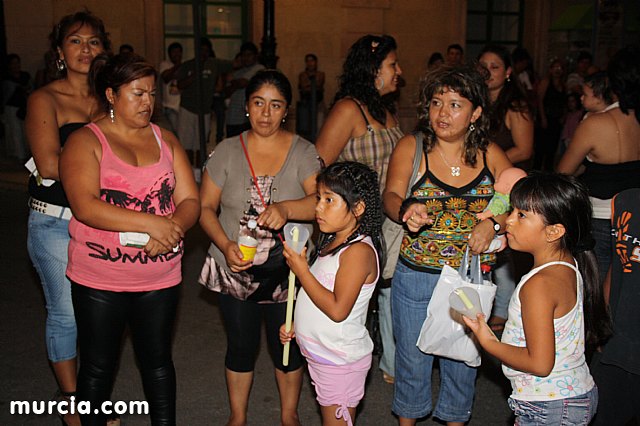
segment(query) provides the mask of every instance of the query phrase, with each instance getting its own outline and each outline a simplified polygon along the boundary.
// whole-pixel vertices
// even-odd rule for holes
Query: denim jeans
[[[508,402],[510,407],[514,412],[516,416],[515,426],[541,426],[545,425],[562,426],[587,426],[595,414],[598,404],[598,391],[595,385],[590,391],[585,394],[575,397],[549,401],[525,401],[509,398]]]
[[[592,234],[595,241],[594,253],[598,263],[599,275],[600,283],[603,283],[611,262],[614,245],[613,238],[611,234],[612,225],[610,220],[604,219],[592,219]]]
[[[516,287],[515,278],[515,269],[513,257],[513,252],[508,248],[497,254],[497,262],[494,271],[494,282],[497,287],[492,313],[494,315],[502,318],[507,319],[508,315],[508,308],[511,297]]]
[[[391,288],[379,288],[378,301],[379,325],[383,351],[379,363],[379,368],[387,374],[393,377],[395,374],[395,344],[392,326],[391,303]]]
[[[71,285],[66,276],[68,246],[70,238],[68,230],[69,220],[60,219],[30,210],[28,222],[28,233],[27,246],[30,257],[41,281],[46,303],[47,314],[45,331],[47,351],[49,360],[53,362],[65,361],[76,357],[76,345],[77,333],[71,296]]]
[[[439,277],[439,274],[431,274],[412,270],[399,261],[394,274],[391,295],[393,330],[396,341],[394,401],[391,409],[399,416],[412,419],[424,417],[432,411],[431,389],[432,366],[435,357],[420,351],[416,345],[421,328],[427,313],[427,307]],[[439,358],[441,383],[438,400],[434,412],[434,416],[444,421],[457,422],[466,422],[470,418],[474,395],[477,370],[463,363],[445,358]]]

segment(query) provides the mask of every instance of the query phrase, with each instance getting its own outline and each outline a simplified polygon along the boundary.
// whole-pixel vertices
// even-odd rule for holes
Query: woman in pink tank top
[[[67,274],[72,283],[72,296],[78,330],[80,359],[76,400],[91,402],[91,415],[81,415],[83,424],[105,424],[105,414],[97,410],[110,396],[125,326],[129,325],[153,424],[175,424],[176,381],[171,352],[171,338],[178,300],[184,234],[197,220],[199,213],[198,192],[186,154],[173,134],[150,123],[155,99],[156,70],[137,55],[118,55],[114,57],[100,56],[93,61],[90,73],[91,87],[107,115],[73,134],[68,140],[60,160],[60,176],[74,215],[68,228],[71,236]]]

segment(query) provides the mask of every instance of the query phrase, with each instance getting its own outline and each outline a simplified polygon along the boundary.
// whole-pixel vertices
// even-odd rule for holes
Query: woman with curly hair
[[[400,256],[393,278],[391,297],[393,330],[396,341],[395,389],[392,409],[399,417],[399,425],[411,425],[431,412],[431,375],[434,356],[423,353],[415,345],[426,315],[428,305],[444,264],[458,268],[467,246],[473,254],[486,252],[493,237],[505,227],[506,214],[479,221],[476,215],[486,207],[494,192],[495,177],[511,165],[503,150],[488,139],[489,119],[485,113],[487,93],[483,75],[474,67],[448,67],[444,66],[428,74],[421,84],[419,110],[420,119],[417,128],[424,140],[418,181],[411,186],[410,180],[416,148],[416,135],[407,135],[399,141],[391,157],[386,187],[383,194],[384,208],[388,216],[407,228],[400,249]],[[469,420],[474,396],[476,370],[459,361],[440,358],[441,387],[434,415],[452,425],[460,425]],[[491,264],[495,262],[495,254],[481,254],[481,262]]]
[[[396,41],[389,35],[366,35],[355,42],[348,52],[339,81],[339,89],[335,96],[332,108],[321,130],[316,143],[316,150],[327,165],[337,161],[356,161],[367,165],[378,173],[381,192],[385,185],[389,158],[397,142],[403,135],[396,115],[395,96],[402,71],[398,62]],[[395,349],[391,330],[390,309],[390,282],[396,262],[386,262],[382,275],[387,288],[381,288],[379,294],[380,329],[383,349],[380,365],[385,381],[392,383],[394,372],[393,354]],[[387,249],[384,253],[389,253],[390,244],[401,235],[402,230],[387,218],[383,227]]]

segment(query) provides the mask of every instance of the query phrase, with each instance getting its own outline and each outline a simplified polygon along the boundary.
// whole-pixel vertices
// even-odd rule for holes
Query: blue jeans
[[[508,248],[497,254],[497,262],[494,269],[494,282],[497,287],[492,313],[494,315],[506,319],[508,318],[508,308],[511,297],[516,287],[515,278],[515,267],[513,257],[513,252]]]
[[[27,246],[30,257],[41,281],[46,302],[47,315],[45,331],[48,356],[49,360],[53,362],[65,361],[76,357],[76,345],[77,333],[71,297],[71,285],[66,276],[69,236],[68,230],[69,220],[60,219],[30,210],[28,224],[28,235]]]
[[[427,307],[440,275],[414,271],[399,261],[394,274],[391,290],[391,298],[393,329],[396,342],[394,399],[391,409],[399,416],[413,419],[427,416],[432,411],[431,388],[432,367],[434,356],[421,352],[416,345],[421,328],[427,313]],[[434,412],[434,416],[444,421],[457,422],[466,422],[470,418],[474,395],[477,370],[463,363],[445,358],[439,358],[441,382],[438,400]]]
[[[393,377],[395,374],[395,344],[392,326],[391,303],[391,288],[379,288],[378,301],[379,323],[383,352],[379,362],[380,370]]]
[[[590,391],[583,395],[575,397],[549,401],[524,401],[511,398],[508,399],[509,406],[514,412],[516,416],[515,426],[541,426],[545,425],[562,426],[587,426],[595,414],[598,403],[598,388],[594,386]]]

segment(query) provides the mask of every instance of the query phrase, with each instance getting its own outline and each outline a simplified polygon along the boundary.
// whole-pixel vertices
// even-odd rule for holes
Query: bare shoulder
[[[523,297],[534,299],[541,298],[552,300],[557,302],[558,295],[562,293],[563,290],[570,289],[575,287],[576,277],[575,271],[565,265],[550,265],[537,273],[530,278],[523,287],[520,293]]]
[[[50,83],[50,84],[40,88],[33,92],[28,98],[28,103],[30,107],[37,106],[37,108],[48,107],[55,110],[56,100],[56,91],[49,87],[54,83]]]
[[[339,116],[348,115],[344,118],[350,117],[356,114],[360,115],[360,109],[357,103],[358,102],[351,98],[342,98],[334,104],[332,108],[332,112]]]
[[[416,145],[416,138],[414,134],[410,133],[405,135],[400,139],[399,139],[396,145],[397,150],[398,149],[405,150],[410,149],[414,151],[415,151]]]
[[[489,163],[494,163],[497,161],[500,163],[508,162],[509,161],[503,149],[494,142],[489,142],[488,147],[487,145],[486,155]]]
[[[350,245],[342,254],[341,258],[350,262],[349,267],[350,269],[352,266],[359,267],[355,265],[368,266],[373,264],[371,263],[376,261],[376,255],[374,249],[368,244],[364,242],[359,242]]]
[[[506,120],[507,124],[508,124],[522,120],[530,121],[531,115],[528,104],[523,100],[516,100],[512,105],[512,107],[507,110],[506,115]]]
[[[83,127],[71,133],[65,145],[65,150],[71,149],[75,146],[79,145],[83,146],[85,145],[90,146],[88,145],[100,146],[100,143],[97,137],[93,131],[87,127]]]
[[[541,303],[544,299],[544,301],[552,302],[554,292],[550,290],[557,284],[557,277],[546,268],[545,268],[528,279],[519,292],[521,302],[532,303]]]
[[[173,148],[174,147],[178,144],[179,144],[179,142],[175,134],[169,130],[165,128],[158,126],[159,131],[160,130],[162,139]]]
[[[581,126],[595,130],[600,127],[603,126],[607,128],[615,128],[615,123],[613,120],[613,114],[612,110],[607,112],[591,114],[585,119],[581,122]]]
[[[616,123],[612,117],[608,112],[604,113],[591,114],[584,120],[580,123],[572,140],[580,141],[581,142],[599,140],[609,137],[617,132]]]

